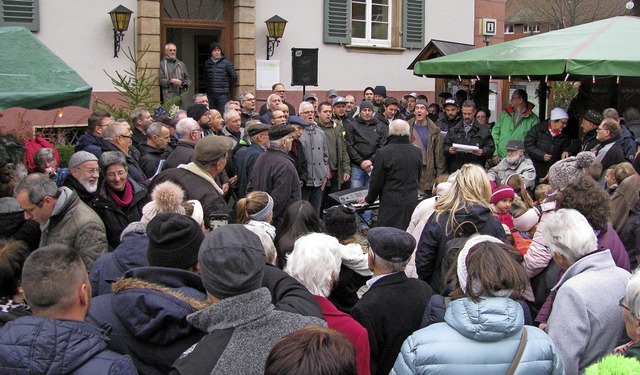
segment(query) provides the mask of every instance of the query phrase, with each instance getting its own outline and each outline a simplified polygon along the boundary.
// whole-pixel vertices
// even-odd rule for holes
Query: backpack
[[[458,225],[453,232],[453,238],[446,242],[444,256],[441,263],[441,274],[444,278],[451,267],[451,266],[457,262],[457,258],[459,253],[471,236],[479,233],[476,225],[470,221],[464,221]],[[446,285],[447,280],[444,280]]]
[[[34,158],[37,151],[43,148],[48,148],[53,149],[54,157],[59,168],[60,166],[60,159],[58,151],[51,143],[44,138],[40,137],[36,137],[24,141],[25,149],[23,163],[29,171],[36,171],[36,166]]]

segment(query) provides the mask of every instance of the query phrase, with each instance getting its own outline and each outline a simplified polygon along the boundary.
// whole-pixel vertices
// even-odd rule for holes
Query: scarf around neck
[[[121,198],[119,193],[115,191],[107,184],[105,185],[107,193],[114,203],[120,207],[128,207],[131,203],[133,199],[133,188],[131,182],[127,179],[125,182],[125,188]]]

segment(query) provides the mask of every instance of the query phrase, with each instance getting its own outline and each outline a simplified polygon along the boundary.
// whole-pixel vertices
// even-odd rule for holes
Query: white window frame
[[[505,29],[504,33],[507,34],[514,34],[515,32],[515,26],[512,24],[505,24]]]
[[[372,15],[372,0],[352,0],[352,10],[354,1],[358,3],[366,3],[366,15],[365,38],[357,38],[352,35],[351,42],[352,45],[372,46],[381,47],[392,47],[392,38],[393,6],[393,0],[388,1],[387,9],[388,13],[387,18],[388,20],[387,39],[373,39],[371,36],[372,22],[373,24]],[[351,16],[351,22],[353,22],[353,18]]]
[[[540,24],[536,23],[537,24],[533,24],[532,31],[534,33],[540,33]]]

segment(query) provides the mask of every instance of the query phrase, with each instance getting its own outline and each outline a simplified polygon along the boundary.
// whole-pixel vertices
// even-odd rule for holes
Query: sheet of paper
[[[453,143],[452,147],[454,148],[459,152],[471,153],[471,152],[479,150],[478,146],[473,145],[469,145]]]

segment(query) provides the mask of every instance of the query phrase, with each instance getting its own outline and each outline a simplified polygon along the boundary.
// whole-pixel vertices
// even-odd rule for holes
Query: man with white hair
[[[82,201],[88,204],[94,199],[97,188],[100,171],[97,157],[92,153],[85,151],[78,151],[71,156],[68,163],[70,173],[66,178],[63,185],[76,192]]]
[[[314,122],[315,109],[313,104],[308,102],[301,102],[299,108],[299,112],[300,116],[306,124],[300,137],[300,141],[307,163],[307,171],[306,180],[302,190],[302,198],[310,202],[319,216],[323,199],[323,191],[329,179],[329,152],[326,137],[324,131]]]
[[[621,317],[622,309],[618,304],[621,297],[625,295],[626,286],[630,278],[629,272],[616,266],[609,249],[598,249],[596,235],[584,216],[574,209],[559,209],[545,224],[544,241],[555,262],[565,271],[553,291],[557,292],[552,311],[548,321],[547,332],[557,347],[567,375],[582,373],[585,368],[613,350],[625,333],[625,326]]]
[[[403,120],[393,120],[389,126],[389,134],[387,145],[378,150],[376,154],[376,165],[372,172],[368,195],[360,201],[372,204],[379,198],[380,204],[377,226],[393,227],[403,230],[407,228],[414,210],[418,203],[418,188],[422,167],[422,153],[418,148],[411,144],[409,124]]]
[[[169,43],[165,45],[165,57],[161,60],[159,70],[158,76],[161,89],[162,101],[165,102],[178,96],[180,97],[176,104],[185,108],[184,97],[191,83],[191,79],[184,63],[176,58],[177,48],[174,43]]]
[[[176,133],[179,139],[176,147],[166,160],[164,169],[174,168],[181,164],[187,164],[193,161],[195,145],[198,140],[202,138],[202,133],[199,123],[192,118],[188,117],[179,121],[176,125]]]
[[[288,106],[290,114],[294,115],[296,114],[294,106],[287,102],[285,96],[286,90],[283,83],[275,83],[272,87],[272,93],[280,97],[280,101]],[[270,103],[267,103],[262,106],[259,111],[260,116],[262,116],[268,111],[273,109],[268,108]]]
[[[269,121],[272,117],[273,112],[277,110],[282,101],[281,97],[277,94],[270,94],[267,99],[267,103],[261,108],[261,115],[260,120],[264,123],[271,123]],[[263,112],[262,110],[263,108],[267,109]]]

